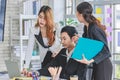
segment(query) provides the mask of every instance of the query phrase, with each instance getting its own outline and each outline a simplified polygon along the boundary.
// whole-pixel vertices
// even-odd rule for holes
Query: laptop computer
[[[32,80],[32,77],[28,77],[22,76],[19,68],[18,63],[10,60],[6,60],[5,62],[8,72],[9,77],[10,79],[15,78],[17,80],[17,79],[24,80]],[[45,80],[43,79],[48,80],[52,79],[50,78],[52,77],[49,77],[45,76],[47,77],[43,76],[45,77],[41,76],[40,79]]]
[[[21,73],[19,69],[18,63],[10,60],[7,60],[5,61],[6,67],[8,71],[9,78],[17,77],[21,77]]]

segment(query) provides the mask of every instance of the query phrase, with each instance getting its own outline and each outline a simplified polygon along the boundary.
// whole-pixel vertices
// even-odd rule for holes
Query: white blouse
[[[67,58],[67,62],[68,62],[74,50],[74,47],[69,53],[67,48],[66,52]]]
[[[25,57],[25,63],[24,68],[29,68],[29,65],[31,61],[33,49],[35,41],[38,43],[39,47],[40,61],[42,63],[46,54],[48,50],[48,48],[44,48],[36,39],[34,35],[36,34],[37,36],[39,34],[40,28],[39,27],[35,28],[37,27],[32,27],[30,31],[30,33],[29,38],[27,51]],[[60,26],[56,26],[55,32],[56,30],[55,37],[55,41],[51,47],[49,47],[49,50],[53,53],[58,53],[61,49],[62,47],[60,43],[60,35],[61,27]],[[48,42],[47,38],[43,38],[43,41],[46,46]]]

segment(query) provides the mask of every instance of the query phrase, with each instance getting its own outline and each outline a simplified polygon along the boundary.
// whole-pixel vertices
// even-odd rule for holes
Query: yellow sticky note
[[[102,14],[102,9],[100,8],[96,8],[96,14]]]
[[[102,22],[102,18],[101,17],[97,17],[97,19],[101,22]]]

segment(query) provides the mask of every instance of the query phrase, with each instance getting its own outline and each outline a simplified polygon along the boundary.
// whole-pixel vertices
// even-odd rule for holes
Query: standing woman
[[[29,68],[29,65],[31,61],[33,49],[36,41],[38,43],[39,49],[40,60],[42,67],[46,66],[56,54],[57,53],[59,52],[60,46],[60,41],[58,35],[56,35],[59,31],[60,33],[59,29],[60,31],[60,27],[56,26],[55,25],[54,21],[53,20],[53,14],[52,9],[48,6],[42,6],[38,14],[38,17],[37,22],[35,26],[36,27],[32,27],[30,32],[28,46],[27,52],[25,58],[25,64],[24,68]]]
[[[77,10],[76,15],[79,21],[84,24],[84,32],[82,36],[86,38],[94,39],[95,40],[102,41],[104,44],[104,46],[101,52],[92,59],[88,61],[85,57],[81,60],[78,61],[85,64],[87,64],[93,63],[93,69],[92,80],[112,80],[112,64],[109,58],[111,57],[110,51],[109,50],[107,41],[105,32],[105,28],[102,24],[101,26],[100,20],[99,22],[92,14],[93,9],[91,5],[87,2],[83,2],[81,3],[77,6]]]

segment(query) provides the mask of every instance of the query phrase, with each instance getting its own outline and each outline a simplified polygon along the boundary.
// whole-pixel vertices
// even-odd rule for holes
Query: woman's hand
[[[52,57],[54,57],[59,53],[52,53]]]
[[[24,67],[21,73],[21,74],[26,75],[27,73],[27,69],[25,68]]]
[[[79,38],[79,35],[77,34],[75,34],[74,39],[74,40],[76,44]]]
[[[21,73],[22,74],[27,77],[32,77],[32,72],[27,72],[29,71],[25,68],[24,67]]]
[[[27,72],[26,76],[28,77],[32,77],[32,72]]]
[[[89,64],[94,62],[94,60],[93,59],[89,60],[86,59],[84,55],[82,55],[83,59],[81,60],[77,60],[78,62],[89,65]]]

